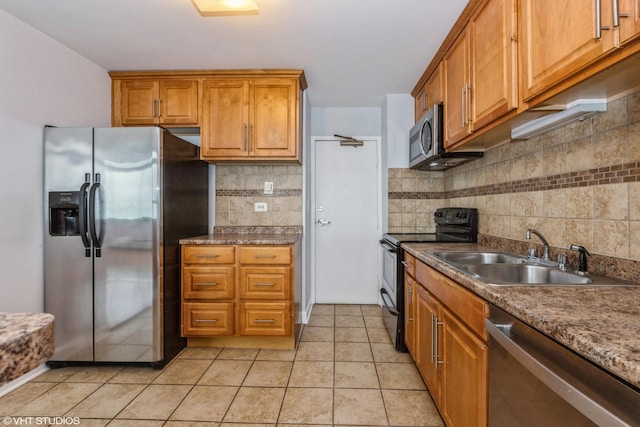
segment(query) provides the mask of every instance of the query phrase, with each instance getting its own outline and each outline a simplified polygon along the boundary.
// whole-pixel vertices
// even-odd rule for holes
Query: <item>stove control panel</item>
[[[475,223],[477,216],[477,210],[473,208],[438,208],[434,214],[436,224],[457,225],[469,225]]]

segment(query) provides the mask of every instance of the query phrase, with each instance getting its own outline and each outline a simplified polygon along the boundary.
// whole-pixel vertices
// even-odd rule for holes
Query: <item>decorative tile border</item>
[[[445,198],[453,198],[502,194],[551,190],[569,188],[640,181],[640,162],[632,162],[580,171],[570,172],[542,177],[531,178],[464,189],[445,192]]]
[[[441,199],[445,198],[445,192],[388,192],[388,199],[396,199],[394,200],[403,199],[416,199],[420,200],[435,199]]]
[[[278,190],[274,190],[274,194],[264,194],[264,190],[234,190],[216,189],[216,197],[225,196],[252,197],[261,197],[265,196],[274,197],[284,197],[289,196],[302,197],[302,189]]]

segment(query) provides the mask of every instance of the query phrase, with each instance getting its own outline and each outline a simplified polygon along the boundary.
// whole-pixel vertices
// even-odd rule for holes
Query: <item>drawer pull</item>
[[[216,282],[199,282],[195,284],[197,285],[195,286],[209,286],[213,287],[214,286],[218,286],[218,283]]]
[[[259,283],[259,282],[254,284],[255,286],[268,287],[275,286],[275,283]]]
[[[207,259],[216,258],[220,256],[216,254],[208,254],[206,255],[196,255],[197,258],[202,259]]]
[[[257,323],[275,323],[275,320],[273,319],[255,319],[254,322]]]
[[[255,258],[258,259],[272,259],[276,258],[276,255],[255,255]]]
[[[216,319],[196,319],[195,322],[198,323],[217,323],[218,320]]]

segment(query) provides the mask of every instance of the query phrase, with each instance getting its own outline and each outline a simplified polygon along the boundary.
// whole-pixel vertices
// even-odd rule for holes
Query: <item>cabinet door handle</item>
[[[467,83],[466,86],[466,91],[467,99],[465,104],[466,106],[466,115],[465,113],[466,119],[466,124],[468,125],[471,121],[470,111],[471,97],[472,86]]]
[[[435,333],[436,328],[435,326],[436,318],[434,314],[435,313],[431,313],[431,362],[435,364],[436,361],[434,345],[435,341],[436,331]]]
[[[258,282],[253,285],[257,286],[266,287],[271,287],[275,286],[275,283],[265,283]]]
[[[440,360],[439,361],[439,356],[438,341],[439,335],[438,330],[438,326],[443,325],[443,322],[439,322],[437,317],[435,317],[435,337],[434,341],[435,353],[434,355],[435,359],[435,368],[437,369],[439,364],[444,364],[444,361]]]
[[[198,282],[194,284],[197,286],[204,286],[211,287],[218,286],[218,283],[216,282]]]
[[[276,255],[255,255],[255,258],[258,259],[272,259],[276,258]]]
[[[255,318],[254,323],[275,323],[275,320],[273,319],[256,319]]]
[[[594,0],[595,2],[595,39],[600,39],[602,35],[602,29],[607,29],[609,28],[604,28],[601,26],[602,22],[601,15],[601,0]]]
[[[218,320],[216,319],[196,319],[195,322],[198,323],[217,323]]]
[[[245,151],[247,150],[247,123],[243,124],[243,146],[242,150]]]
[[[156,103],[155,98],[153,101],[152,99],[151,106],[151,117],[155,117],[155,101]]]
[[[408,322],[412,322],[413,320],[413,318],[411,316],[412,298],[412,295],[413,291],[411,286],[410,285],[407,289],[407,293],[409,294],[408,301],[408,308],[407,312],[408,314],[407,318]]]
[[[252,144],[253,130],[253,126],[251,123],[249,126],[249,152],[251,153],[253,150]]]
[[[160,99],[158,99],[158,116],[159,118],[162,117],[162,100]]]
[[[466,99],[464,86],[462,87],[461,88],[461,128],[465,128],[465,99]]]

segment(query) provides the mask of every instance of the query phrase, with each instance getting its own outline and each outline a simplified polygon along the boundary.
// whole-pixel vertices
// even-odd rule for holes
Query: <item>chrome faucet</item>
[[[539,237],[542,242],[544,246],[544,251],[542,259],[545,260],[550,260],[549,251],[549,244],[542,234],[536,230],[534,229],[529,229],[526,231],[525,238],[527,239],[531,239],[531,235],[532,233]]]

